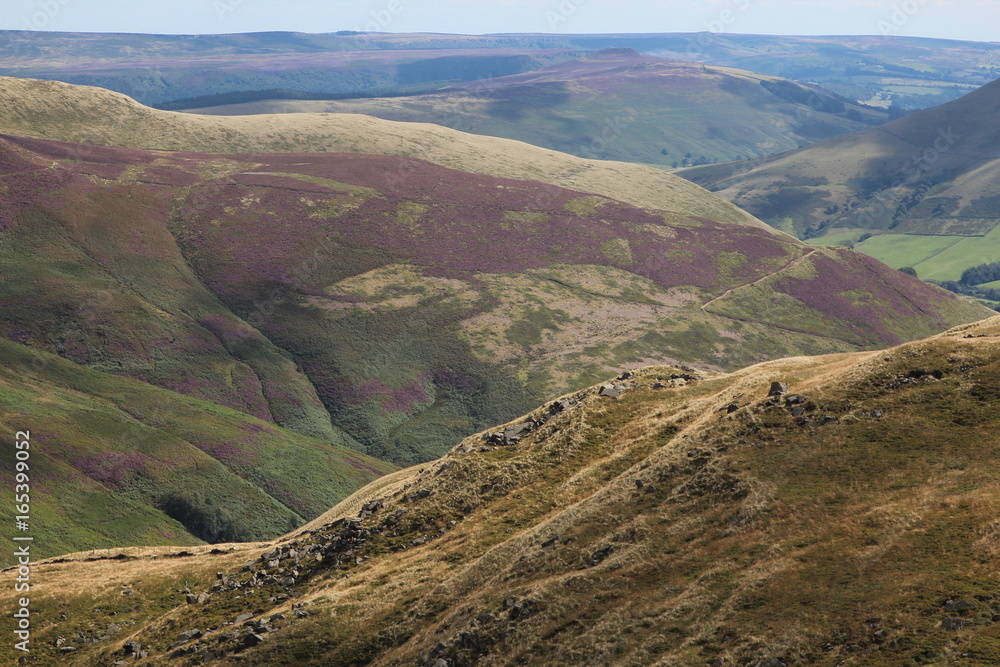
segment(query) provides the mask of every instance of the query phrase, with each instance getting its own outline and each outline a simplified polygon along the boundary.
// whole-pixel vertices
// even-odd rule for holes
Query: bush
[[[977,285],[1000,280],[1000,263],[995,262],[981,264],[967,269],[963,272],[959,282],[965,285]]]
[[[908,266],[902,267],[898,270],[908,275],[915,277],[919,277],[917,271],[913,267]]]

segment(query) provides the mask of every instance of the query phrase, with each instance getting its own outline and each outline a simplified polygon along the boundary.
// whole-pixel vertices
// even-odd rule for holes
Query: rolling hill
[[[586,385],[622,367],[657,361],[727,369],[778,356],[879,347],[923,336],[986,315],[989,311],[846,249],[816,249],[758,227],[720,222],[687,213],[641,208],[586,192],[453,170],[412,158],[351,154],[204,154],[114,149],[7,136],[0,143],[4,246],[0,255],[0,272],[13,278],[0,285],[5,336],[87,366],[223,405],[311,436],[342,442],[383,459],[410,464],[436,458],[466,434],[520,413],[546,396]]]
[[[1000,657],[997,623],[996,519],[1000,352],[1000,317],[889,350],[786,359],[687,380],[680,368],[654,367],[610,383],[622,392],[617,399],[597,385],[540,407],[511,425],[535,424],[515,441],[500,445],[504,425],[467,439],[438,462],[381,479],[307,526],[275,542],[222,549],[111,551],[92,559],[75,554],[34,567],[32,659],[39,665],[91,665],[138,658],[141,664],[345,665],[758,664],[994,664]],[[9,642],[0,647],[2,657],[16,658]],[[1,595],[15,609],[10,588]]]
[[[435,123],[478,134],[509,138],[584,157],[679,167],[756,157],[801,147],[825,138],[858,130],[887,120],[886,112],[853,104],[820,89],[745,71],[664,60],[626,49],[605,49],[578,59],[524,73],[455,85],[427,94],[403,97],[325,101],[275,100],[190,109],[192,113],[230,115],[309,112],[357,113],[398,121]]]
[[[1000,82],[994,82],[953,102],[914,113],[883,126],[821,142],[801,150],[760,161],[707,166],[683,171],[683,176],[705,186],[780,229],[807,238],[829,236],[842,242],[856,241],[863,233],[876,235],[856,247],[896,266],[914,266],[923,279],[956,280],[965,268],[997,259],[997,227],[1000,217],[1000,138],[994,121],[1000,104]]]
[[[0,75],[60,80],[71,83],[103,86],[153,105],[203,95],[238,92],[258,96],[273,89],[334,95],[402,94],[456,82],[486,79],[528,71],[605,48],[631,48],[649,55],[753,71],[762,74],[818,84],[848,98],[877,105],[922,108],[949,101],[1000,76],[1000,49],[997,44],[894,36],[789,36],[724,34],[725,25],[713,24],[700,33],[606,34],[528,34],[462,35],[347,31],[331,34],[274,32],[221,35],[175,35],[64,33],[45,31],[0,31]]]
[[[227,153],[305,152],[310,153],[335,152],[414,157],[453,169],[502,178],[539,181],[561,187],[602,195],[638,206],[677,211],[722,222],[731,222],[771,229],[737,207],[717,197],[706,196],[704,189],[663,171],[642,165],[579,158],[516,141],[471,135],[436,125],[394,122],[353,114],[283,114],[248,117],[217,117],[168,112],[148,108],[127,97],[103,89],[45,81],[0,77],[0,133],[84,144],[172,151],[194,151]]]

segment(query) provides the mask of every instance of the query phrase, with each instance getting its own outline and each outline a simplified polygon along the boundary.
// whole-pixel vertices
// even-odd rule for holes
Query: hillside
[[[1000,82],[994,82],[953,102],[915,113],[883,126],[825,141],[812,146],[762,161],[700,167],[682,172],[683,176],[705,186],[780,229],[807,238],[827,235],[855,240],[864,232],[878,235],[856,247],[896,266],[915,266],[922,279],[957,279],[966,267],[994,260],[998,250],[996,229],[1000,214],[1000,135],[993,121],[1000,105]]]
[[[0,444],[0,483],[14,489],[14,433],[29,431],[30,473],[35,489],[30,513],[35,557],[53,556],[75,550],[142,545],[189,545],[210,542],[274,538],[320,513],[358,488],[395,468],[337,443],[308,437],[237,411],[125,378],[95,371],[43,351],[0,339],[0,426],[12,435]],[[15,548],[10,531],[0,538],[5,554],[12,554]],[[0,562],[9,566],[12,557],[4,554]]]
[[[193,154],[111,149],[6,136],[0,143],[6,244],[0,249],[0,273],[20,277],[0,284],[5,336],[86,366],[224,405],[304,434],[342,442],[380,458],[407,464],[436,458],[469,433],[512,417],[548,396],[590,384],[619,368],[650,363],[681,363],[727,369],[778,356],[880,347],[916,338],[987,315],[989,311],[848,250],[810,248],[757,227],[723,223],[681,212],[643,209],[589,193],[453,170],[410,158],[351,154]]]
[[[220,153],[321,152],[359,153],[413,157],[458,170],[510,179],[532,180],[609,197],[638,206],[677,211],[722,222],[732,222],[767,227],[747,213],[719,198],[707,196],[703,189],[659,169],[633,164],[583,159],[515,141],[471,135],[436,125],[392,122],[353,114],[312,114],[218,117],[166,112],[146,107],[125,96],[102,89],[44,81],[0,77],[0,133],[84,144],[173,151],[195,151]]]
[[[631,48],[649,55],[739,69],[818,84],[848,98],[878,105],[923,108],[949,101],[1000,75],[1000,49],[997,44],[895,36],[791,36],[724,34],[716,21],[706,32],[630,34],[518,34],[464,35],[343,31],[332,34],[276,32],[216,35],[176,35],[65,33],[45,31],[0,31],[0,39],[7,47],[0,55],[0,75],[49,79],[108,88],[153,104],[197,96],[240,91],[258,95],[269,89],[331,94],[405,93],[461,81],[481,80],[528,71],[605,48]]]
[[[276,542],[180,555],[167,549],[105,555],[91,562],[78,555],[35,566],[33,602],[35,665],[93,665],[141,654],[140,664],[344,665],[759,664],[995,664],[1000,657],[995,619],[1000,583],[996,570],[1000,375],[1000,317],[890,350],[778,360],[726,374],[693,377],[674,367],[648,368],[611,383],[622,391],[618,399],[596,386],[534,409],[518,440],[500,445],[499,426],[463,442],[439,462],[377,481],[309,526]],[[187,590],[208,595],[201,603],[184,604]],[[14,657],[8,642],[0,655]]]
[[[832,136],[856,131],[887,120],[887,113],[841,100],[827,92],[782,79],[742,71],[660,59],[628,49],[605,49],[584,57],[525,73],[454,85],[435,92],[416,96],[330,101],[273,100],[189,110],[195,113],[229,115],[310,112],[357,113],[398,121],[434,123],[477,134],[509,138],[584,157],[678,167],[767,155],[798,148]]]

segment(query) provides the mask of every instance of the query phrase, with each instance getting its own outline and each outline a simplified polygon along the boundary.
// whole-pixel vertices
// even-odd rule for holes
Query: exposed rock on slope
[[[1000,317],[891,350],[773,361],[727,375],[697,376],[681,369],[647,368],[613,382],[621,397],[601,396],[598,387],[575,393],[510,424],[536,423],[514,443],[500,445],[490,436],[510,428],[502,426],[465,441],[439,462],[396,474],[279,542],[213,555],[117,562],[106,591],[67,589],[65,583],[110,574],[110,563],[73,561],[40,565],[37,601],[53,616],[37,639],[47,643],[80,631],[76,652],[38,651],[39,664],[95,664],[140,649],[162,664],[195,665],[208,659],[245,664],[716,664],[820,664],[853,660],[888,665],[953,660],[988,665],[1000,651],[994,632],[1000,580],[995,572],[998,423],[1000,392]],[[110,600],[121,599],[124,586],[133,591],[106,638],[87,642]],[[57,592],[73,617],[60,620],[48,602]]]

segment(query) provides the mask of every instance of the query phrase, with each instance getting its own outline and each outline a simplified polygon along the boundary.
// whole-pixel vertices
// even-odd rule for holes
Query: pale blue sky
[[[0,0],[0,29],[36,29],[70,31],[170,33],[225,33],[274,30],[329,32],[340,30],[377,30],[387,32],[435,32],[477,34],[504,32],[666,32],[701,31],[772,34],[892,34],[1000,42],[1000,2],[993,0],[349,0]]]

